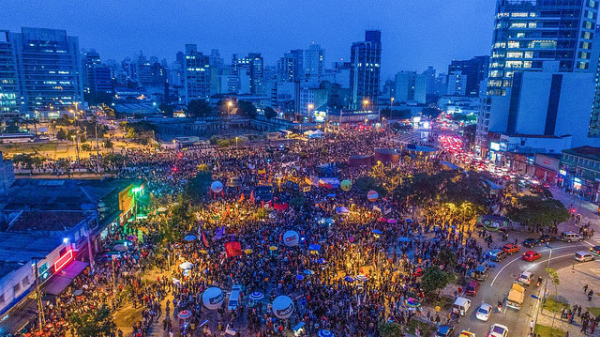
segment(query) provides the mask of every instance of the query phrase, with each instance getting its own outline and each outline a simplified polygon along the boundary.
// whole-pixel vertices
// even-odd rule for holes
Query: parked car
[[[436,332],[435,336],[438,337],[449,337],[454,336],[454,329],[452,326],[446,325],[441,325]]]
[[[591,248],[590,247],[590,252],[595,255],[600,256],[600,246],[595,246]]]
[[[594,260],[594,256],[589,252],[582,251],[575,253],[574,259],[579,262],[585,262],[592,261]]]
[[[553,240],[552,236],[548,235],[542,235],[539,240],[540,243],[547,243],[552,241]]]
[[[493,308],[491,305],[484,302],[484,303],[481,304],[476,313],[476,318],[482,321],[488,321],[491,314],[493,310]]]
[[[465,294],[469,295],[474,296],[476,295],[480,287],[480,283],[479,282],[475,280],[471,280],[467,285],[465,292]]]
[[[491,251],[490,251],[486,254],[489,259],[495,262],[499,262],[505,258],[506,258],[507,254],[505,251],[499,249],[495,249]]]
[[[525,271],[521,273],[522,274],[518,277],[517,281],[522,284],[526,285],[530,285],[533,281],[534,277],[534,275],[532,272],[528,271]]]
[[[520,247],[517,245],[508,243],[503,246],[502,250],[506,253],[510,255],[511,255],[519,251]]]
[[[540,244],[540,240],[532,238],[529,238],[523,241],[523,246],[528,248],[532,248]]]
[[[529,250],[523,254],[523,260],[527,261],[532,262],[540,258],[541,258],[541,253],[531,250]]]
[[[480,265],[475,269],[470,271],[468,275],[469,275],[469,277],[478,281],[484,281],[487,279],[488,275],[488,268],[482,265]]]

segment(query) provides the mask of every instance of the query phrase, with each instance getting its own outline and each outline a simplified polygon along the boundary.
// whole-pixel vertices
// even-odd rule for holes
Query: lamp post
[[[307,108],[309,121],[311,121],[312,120],[311,115],[311,110],[314,109],[314,104],[310,103],[311,104],[308,104]]]
[[[366,108],[367,110],[369,103],[370,105],[370,101],[368,99],[364,99],[362,102],[363,107],[363,111],[367,111]]]
[[[230,114],[231,107],[233,106],[233,103],[230,101],[228,101],[227,104],[227,113],[228,117],[232,116]]]

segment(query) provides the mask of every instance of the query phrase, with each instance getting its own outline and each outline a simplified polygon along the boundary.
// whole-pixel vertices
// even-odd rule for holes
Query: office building
[[[467,77],[467,81],[465,89],[465,94],[469,96],[479,96],[480,84],[487,76],[490,56],[477,56],[467,60],[452,60],[450,65],[448,67],[448,74],[455,74],[459,73]]]
[[[283,82],[297,82],[301,80],[303,76],[304,72],[303,67],[303,50],[293,50],[288,53],[285,53],[283,57],[278,61],[277,68],[277,77],[278,81]]]
[[[186,48],[184,64],[184,70],[185,104],[187,104],[192,100],[198,99],[209,100],[211,93],[211,74],[210,59],[209,55],[204,55],[202,52],[198,52],[196,44],[187,44]]]
[[[66,30],[61,30],[37,28],[22,28],[20,33],[9,33],[9,39],[12,43],[16,57],[18,81],[21,100],[20,105],[20,112],[24,118],[55,118],[74,109],[76,104],[82,101],[83,91],[82,78],[80,68],[81,63],[78,38],[67,35]]]
[[[418,74],[414,71],[402,71],[395,75],[394,101],[399,103],[402,102],[413,102],[423,104],[426,102],[428,78],[428,74]]]
[[[596,72],[593,68],[597,62],[597,50],[592,48],[592,42],[595,38],[596,22],[599,2],[586,0],[497,0],[491,55],[489,65],[486,96],[482,98],[477,131],[478,139],[483,139],[490,131],[504,133],[511,130],[499,130],[497,120],[504,118],[503,109],[494,107],[497,102],[502,107],[502,97],[508,95],[508,89],[513,85],[513,74],[544,70],[552,60],[553,72],[559,73],[580,72]],[[587,107],[585,120],[589,123],[589,109]],[[494,116],[498,111],[500,116]]]
[[[14,46],[10,38],[10,33],[7,31],[0,31],[0,120],[9,120],[13,119],[19,115],[19,90],[17,68]]]
[[[370,109],[374,108],[378,101],[381,64],[381,54],[382,50],[381,37],[381,31],[375,30],[365,32],[365,41],[356,42],[352,44],[351,52],[350,86],[352,98],[352,109],[358,109],[363,108],[363,102],[369,102]]]
[[[263,79],[264,75],[264,60],[260,53],[250,53],[245,57],[239,57],[234,53],[232,60],[232,65],[235,74],[239,76],[239,81],[245,80],[247,78],[249,81],[248,91],[240,92],[245,94],[249,93],[256,94],[262,92]]]
[[[325,51],[320,45],[313,42],[305,52],[304,67],[305,65],[305,76],[312,78],[320,78],[323,74],[325,70]]]
[[[448,75],[447,95],[454,95],[465,96],[467,92],[468,75],[463,75],[460,71]]]
[[[110,67],[103,66],[99,54],[93,50],[84,54],[83,59],[83,74],[84,90],[85,94],[93,94],[91,95],[106,93],[112,93],[114,89],[113,86],[111,71]]]

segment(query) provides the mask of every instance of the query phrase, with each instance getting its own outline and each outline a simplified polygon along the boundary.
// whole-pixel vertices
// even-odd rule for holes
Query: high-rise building
[[[313,78],[318,78],[323,75],[325,69],[324,65],[325,51],[319,44],[312,43],[309,47],[305,52],[305,58],[304,62],[305,70],[305,76]]]
[[[112,93],[113,89],[112,77],[110,68],[102,65],[100,55],[94,50],[85,53],[83,58],[84,92],[87,94]]]
[[[596,24],[598,9],[598,1],[581,0],[497,0],[492,48],[489,69],[488,94],[497,95],[505,95],[505,88],[510,86],[510,80],[515,71],[541,71],[544,61],[559,61],[559,72],[590,71],[591,50]]]
[[[504,106],[502,97],[509,94],[514,74],[518,72],[543,71],[548,72],[551,66],[557,73],[580,72],[594,72],[594,59],[598,57],[592,47],[595,34],[598,5],[598,1],[582,0],[497,0],[495,21],[487,84],[487,94],[481,101],[477,130],[478,138],[482,139],[490,131],[506,134],[507,129],[497,128],[501,125],[509,125],[505,122],[497,123],[498,119],[511,115],[500,108]]]
[[[367,102],[372,107],[378,103],[382,46],[381,41],[381,31],[375,30],[365,32],[365,41],[356,42],[352,44],[351,51],[350,87],[351,91],[352,108],[355,109],[363,108],[363,102]]]
[[[453,74],[459,73],[467,76],[467,81],[465,90],[465,94],[469,96],[478,96],[480,89],[480,83],[487,77],[489,61],[489,56],[476,56],[469,60],[452,60],[450,65],[448,67],[448,74],[452,75]]]
[[[305,73],[304,64],[304,50],[300,49],[296,49],[298,50],[291,50],[290,53],[293,57],[294,67],[293,66],[294,72],[293,71],[294,81],[298,81],[304,78]]]
[[[211,93],[211,74],[210,59],[209,55],[205,55],[201,52],[198,52],[196,44],[186,44],[184,71],[185,99],[186,105],[192,100],[198,99],[209,100]]]
[[[418,74],[414,71],[402,71],[397,73],[395,77],[394,98],[396,102],[414,102],[424,104],[426,101],[428,78],[428,74]]]
[[[235,74],[239,77],[249,78],[249,93],[256,94],[262,92],[262,88],[264,73],[264,60],[260,53],[250,53],[245,57],[238,57],[237,54],[233,54],[232,64]]]
[[[7,31],[0,31],[0,119],[4,120],[16,118],[19,113],[19,107],[18,103],[19,99],[19,92],[17,68],[14,46],[10,38],[10,33]]]
[[[75,104],[82,102],[83,92],[79,46],[77,37],[68,36],[66,30],[61,30],[37,28],[22,28],[20,33],[9,33],[9,38],[15,51],[19,89],[21,99],[20,112],[24,117],[53,118],[66,113],[75,108]]]

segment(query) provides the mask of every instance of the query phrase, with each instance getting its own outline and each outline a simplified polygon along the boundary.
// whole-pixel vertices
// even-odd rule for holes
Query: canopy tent
[[[88,263],[79,261],[72,261],[69,265],[53,276],[45,285],[43,291],[46,293],[57,296],[63,292],[70,284],[88,265]]]

